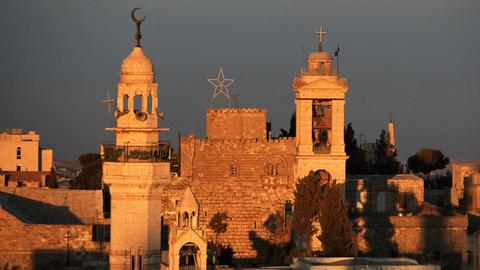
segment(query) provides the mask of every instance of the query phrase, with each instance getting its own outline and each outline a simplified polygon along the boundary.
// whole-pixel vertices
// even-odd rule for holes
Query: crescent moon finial
[[[141,37],[142,39],[140,28],[141,24],[145,19],[146,18],[145,16],[141,19],[136,18],[135,15],[135,11],[141,8],[137,7],[131,11],[131,17],[132,21],[136,24],[136,33],[135,37],[136,41],[136,47],[141,47],[140,42]]]

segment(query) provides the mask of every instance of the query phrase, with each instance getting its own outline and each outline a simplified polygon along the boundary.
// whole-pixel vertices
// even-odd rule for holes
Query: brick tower
[[[345,183],[345,162],[347,158],[344,148],[344,113],[345,95],[349,87],[346,78],[339,77],[337,72],[332,71],[332,56],[323,50],[323,37],[326,33],[322,29],[318,32],[320,39],[318,51],[311,53],[308,58],[308,66],[306,70],[302,68],[300,76],[293,79],[293,89],[295,93],[296,113],[296,140],[297,150],[295,174],[295,178],[303,177],[311,171],[323,170],[329,173],[331,178],[341,184]]]
[[[164,187],[170,180],[169,145],[158,141],[159,132],[169,130],[158,126],[157,99],[157,91],[158,85],[155,81],[155,74],[153,65],[149,58],[145,55],[140,44],[140,24],[143,20],[136,19],[133,10],[132,17],[137,24],[137,43],[132,52],[122,61],[118,90],[116,118],[116,127],[106,129],[115,132],[116,136],[115,144],[102,144],[103,168],[103,181],[109,186],[111,195],[111,240],[110,269],[133,269],[137,270],[150,269],[160,269],[161,205],[160,196]]]

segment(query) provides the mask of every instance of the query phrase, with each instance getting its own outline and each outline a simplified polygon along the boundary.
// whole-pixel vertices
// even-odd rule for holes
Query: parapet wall
[[[246,108],[238,109],[240,108],[228,108],[226,109],[208,109],[206,113],[206,137],[209,139],[262,139],[266,138],[266,109]]]
[[[102,257],[99,253],[108,254],[109,244],[107,243],[92,242],[92,225],[58,225],[36,224],[25,224],[0,207],[0,269],[63,269],[67,261],[67,254],[70,263],[80,263],[89,259],[94,259],[90,256],[95,253],[99,259]]]
[[[31,223],[56,224],[95,224],[99,219],[103,219],[103,203],[102,190],[76,190],[58,189],[26,188],[0,187],[0,204],[6,204],[10,208],[19,212],[19,215],[25,217],[25,221]]]

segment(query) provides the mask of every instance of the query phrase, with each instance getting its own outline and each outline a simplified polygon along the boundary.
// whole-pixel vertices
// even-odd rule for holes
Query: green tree
[[[228,227],[228,225],[227,221],[229,217],[226,212],[216,212],[210,220],[208,224],[208,228],[212,230],[215,234],[215,238],[212,245],[215,254],[215,258],[221,256],[222,256],[222,252],[223,248],[220,244],[219,246],[218,240],[219,236],[227,231]],[[213,263],[216,263],[216,259],[215,262]]]
[[[345,151],[349,157],[346,162],[346,174],[367,174],[371,172],[370,165],[366,160],[365,155],[365,151],[358,146],[355,137],[355,131],[354,131],[351,123],[349,123],[346,128],[344,133]]]
[[[408,158],[407,165],[408,163],[408,169],[415,173],[419,173],[428,174],[432,171],[439,169],[443,169],[449,162],[449,158],[445,156],[441,151],[437,149],[425,148],[421,148],[412,156]]]
[[[298,180],[296,186],[294,193],[295,198],[294,205],[294,210],[293,214],[292,227],[297,237],[304,243],[304,247],[295,247],[299,250],[303,250],[305,256],[312,256],[311,247],[311,238],[317,230],[313,227],[313,223],[318,217],[319,206],[322,200],[321,196],[324,185],[319,174],[311,171],[308,175]]]
[[[348,205],[344,198],[340,188],[334,183],[327,172],[323,171],[311,172],[308,175],[298,180],[296,185],[293,218],[292,226],[296,234],[305,244],[303,248],[304,256],[311,256],[311,237],[316,235],[322,243],[325,251],[328,256],[352,256],[354,249],[354,241],[351,222],[348,219]],[[319,222],[322,232],[318,235],[315,227],[313,226],[314,222]],[[298,253],[297,249],[294,253]]]
[[[403,169],[402,165],[397,159],[397,153],[395,147],[388,142],[385,130],[382,130],[379,137],[376,141],[375,154],[375,160],[373,165],[373,169],[374,173],[379,174],[395,174],[402,173]]]
[[[338,185],[329,181],[326,186],[318,217],[321,229],[321,233],[316,237],[321,241],[326,256],[331,257],[338,257],[353,256],[356,250],[354,236],[351,223],[348,218],[348,205]]]
[[[281,128],[280,131],[279,137],[295,137],[296,135],[296,112],[293,112],[291,116],[290,122],[290,126],[288,131],[284,129]]]
[[[79,160],[81,167],[80,173],[73,179],[69,183],[72,189],[102,189],[102,163],[101,156],[96,153],[87,153],[80,156],[78,160]]]

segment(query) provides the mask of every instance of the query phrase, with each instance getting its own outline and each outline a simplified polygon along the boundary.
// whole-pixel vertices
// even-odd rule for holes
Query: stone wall
[[[410,255],[417,256],[426,261],[436,261],[441,262],[445,269],[459,269],[455,266],[462,261],[466,254],[467,232],[468,220],[466,216],[460,215],[445,215],[437,216],[429,214],[422,214],[413,216],[362,217],[354,220],[354,230],[357,235],[358,248],[361,253],[385,257],[401,255]]]
[[[60,269],[67,264],[67,248],[68,250],[68,262],[72,265],[78,265],[87,260],[101,259],[102,255],[108,254],[108,243],[92,242],[92,225],[57,225],[35,224],[27,224],[20,221],[0,207],[0,268],[4,269],[7,265],[13,269],[13,267],[19,267],[16,269]]]
[[[385,214],[408,213],[416,212],[420,210],[424,201],[424,187],[423,180],[414,175],[408,174],[401,174],[397,175],[376,175],[354,176],[349,176],[346,182],[345,193],[346,199],[354,211],[360,214],[377,214],[381,213]]]
[[[99,219],[103,219],[103,199],[101,190],[78,190],[56,189],[30,188],[25,188],[3,187],[0,187],[0,203],[18,212],[25,222],[32,223],[55,224],[92,224],[97,223]]]
[[[207,110],[206,117],[206,137],[209,139],[266,139],[266,109],[245,108],[239,109],[234,108],[222,109],[213,109],[211,108]]]
[[[200,205],[200,226],[207,231],[207,237],[209,241],[214,240],[214,234],[206,227],[214,214],[218,212],[226,212],[229,216],[227,232],[219,237],[219,241],[225,245],[230,245],[235,252],[234,256],[237,261],[245,260],[256,261],[261,264],[267,258],[271,245],[272,233],[266,228],[268,224],[274,221],[276,215],[284,215],[286,200],[293,200],[295,153],[295,140],[289,138],[277,140],[199,140],[192,136],[181,138],[181,176],[185,179],[185,183],[190,185]],[[182,192],[168,191],[174,196],[182,196]],[[170,205],[182,198],[170,198]]]

